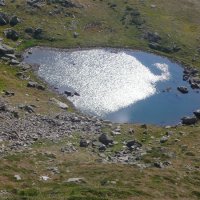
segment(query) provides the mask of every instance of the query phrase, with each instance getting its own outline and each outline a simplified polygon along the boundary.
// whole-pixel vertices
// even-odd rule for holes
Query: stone
[[[142,123],[141,128],[143,128],[147,129],[147,124],[143,124]]]
[[[18,181],[22,180],[23,179],[19,176],[21,175],[14,175],[14,178]]]
[[[111,133],[113,136],[120,135],[122,134],[118,131],[112,131]]]
[[[14,49],[13,48],[9,46],[4,44],[0,44],[0,55],[10,54],[14,54]]]
[[[145,40],[146,39],[150,42],[155,42],[156,43],[160,41],[161,39],[161,38],[157,32],[147,32],[145,36]]]
[[[14,41],[15,41],[19,39],[19,35],[16,31],[11,29],[8,29],[4,31],[4,35],[7,36],[5,37]]]
[[[196,123],[197,121],[197,120],[196,116],[191,116],[193,117],[184,117],[180,120],[182,120],[182,124],[188,125],[192,125]]]
[[[177,87],[177,90],[184,94],[188,93],[189,92],[187,87],[182,86],[178,86],[180,87]]]
[[[76,96],[80,96],[81,95],[77,92],[74,92],[75,97]]]
[[[5,54],[4,56],[10,59],[15,59],[16,60],[17,59],[15,55],[13,54]]]
[[[33,88],[37,88],[39,90],[45,90],[45,87],[44,86],[37,83],[37,82],[30,81],[27,83],[27,87]]]
[[[133,128],[130,128],[129,130],[129,134],[134,134],[135,132]]]
[[[21,63],[17,60],[13,59],[11,59],[9,63],[11,65],[19,65]]]
[[[40,180],[43,181],[48,181],[46,180],[51,179],[47,176],[40,176]]]
[[[50,100],[56,104],[62,109],[66,109],[64,110],[68,109],[68,105],[60,101],[55,98],[51,98]]]
[[[38,84],[37,82],[33,82],[31,81],[27,83],[27,87],[35,88],[39,85]]]
[[[43,29],[39,28],[36,28],[33,33],[33,38],[38,39],[42,39],[43,37]]]
[[[161,136],[160,143],[164,143],[168,141],[168,137],[167,136],[163,136],[162,138]]]
[[[15,95],[15,93],[11,91],[4,90],[4,93],[5,95],[10,97]]]
[[[0,0],[0,6],[5,6],[6,4],[5,5],[5,0]]]
[[[24,31],[26,32],[24,33],[33,34],[34,33],[34,29],[31,27],[27,27]]]
[[[1,12],[0,15],[0,25],[3,26],[1,25],[6,25],[10,22],[9,21],[7,14]]]
[[[17,25],[20,21],[20,19],[16,16],[12,16],[9,22],[11,26],[13,26]]]
[[[200,119],[200,109],[197,110],[193,112],[195,116],[199,119]]]
[[[19,108],[24,110],[28,112],[29,113],[34,113],[33,107],[30,105],[22,105],[24,104],[18,106]]]
[[[141,148],[142,146],[142,144],[134,140],[130,140],[132,141],[128,141],[126,144],[127,147],[131,149],[132,147],[132,149],[135,148]]]
[[[163,166],[162,162],[155,162],[154,165],[156,168],[164,168],[164,164]]]
[[[73,35],[74,38],[76,38],[80,35],[76,32],[74,32]]]
[[[102,133],[99,137],[99,140],[102,144],[107,145],[108,145],[114,142],[113,141],[108,135],[107,135],[103,133],[103,135]]]
[[[77,184],[82,183],[86,183],[85,179],[83,178],[70,178],[66,181],[64,182],[67,183],[76,183]]]
[[[64,95],[65,93],[66,95],[71,97],[74,96],[73,92],[69,91],[64,91]]]
[[[85,139],[81,139],[80,142],[80,147],[88,147],[90,143],[90,141]]]
[[[107,145],[101,144],[98,149],[99,149],[100,152],[102,152],[106,150],[106,146]]]

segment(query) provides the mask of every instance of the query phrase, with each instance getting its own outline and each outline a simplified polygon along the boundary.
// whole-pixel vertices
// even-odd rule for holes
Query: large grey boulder
[[[5,6],[6,4],[5,5],[5,0],[0,0],[0,6]]]
[[[107,135],[103,133],[103,135],[102,133],[99,137],[99,141],[105,145],[108,145],[113,143],[113,140]]]
[[[16,31],[11,29],[8,29],[4,31],[4,36],[5,34],[6,38],[10,39],[14,41],[18,40],[19,36],[19,35]]]
[[[180,120],[182,120],[182,124],[188,125],[192,125],[196,123],[197,122],[197,118],[194,116],[190,117],[184,117]]]
[[[142,144],[134,140],[130,140],[132,141],[128,141],[126,144],[127,147],[130,148],[141,148],[142,146]]]
[[[193,112],[195,116],[199,119],[200,119],[200,109],[197,110]]]
[[[12,16],[9,22],[11,26],[13,26],[17,25],[20,21],[20,19],[16,16]]]
[[[0,25],[5,25],[9,23],[9,19],[7,15],[7,14],[1,12],[0,15]]]
[[[0,55],[10,54],[14,54],[14,49],[11,47],[7,45],[3,44],[0,43]]]
[[[157,32],[147,32],[145,36],[145,40],[146,39],[150,42],[155,42],[156,43],[160,41],[161,39],[161,38]]]
[[[184,94],[188,93],[188,88],[184,86],[179,86],[178,88],[177,86],[177,90]]]

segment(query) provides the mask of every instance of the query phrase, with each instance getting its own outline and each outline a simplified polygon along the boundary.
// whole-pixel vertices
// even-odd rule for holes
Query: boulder
[[[163,136],[162,138],[161,136],[160,143],[164,143],[168,141],[168,137],[167,136]]]
[[[33,34],[34,33],[34,29],[31,27],[26,28],[24,31],[26,32],[24,33]]]
[[[39,85],[38,84],[37,82],[33,82],[31,81],[27,83],[27,87],[35,88]]]
[[[100,152],[102,152],[106,150],[106,146],[107,145],[101,144],[98,149],[99,149]]]
[[[45,87],[43,85],[39,84],[36,82],[29,81],[27,84],[27,87],[35,88],[39,90],[45,90]]]
[[[160,41],[161,39],[161,38],[157,32],[147,32],[145,36],[145,40],[146,39],[150,42],[155,42],[156,43]]]
[[[15,93],[14,92],[5,90],[4,93],[5,95],[10,97],[15,95]]]
[[[1,12],[0,15],[0,25],[7,25],[9,23],[9,19],[7,15],[7,14]]]
[[[0,6],[5,6],[6,4],[5,5],[5,0],[0,0]]]
[[[9,63],[11,65],[19,65],[21,63],[19,61],[15,59],[11,59]]]
[[[9,22],[11,26],[13,26],[17,25],[20,21],[20,19],[16,16],[12,16]]]
[[[184,86],[179,86],[178,88],[177,86],[177,90],[184,94],[188,93],[188,88]]]
[[[113,142],[113,140],[107,135],[103,133],[103,135],[102,133],[99,137],[99,140],[102,144],[107,145],[114,143]]]
[[[197,110],[193,112],[195,116],[199,119],[200,119],[200,109]]]
[[[23,110],[28,112],[29,113],[34,113],[33,106],[29,105],[22,105],[24,104],[18,106],[18,107]]]
[[[66,181],[64,182],[69,183],[77,183],[75,184],[80,183],[86,183],[85,179],[83,178],[70,178]]]
[[[36,28],[34,31],[32,36],[34,37],[32,38],[38,39],[42,39],[43,37],[43,29],[39,28]]]
[[[188,125],[192,125],[196,123],[197,122],[197,118],[194,116],[190,117],[184,117],[180,120],[182,120],[182,124]]]
[[[71,97],[74,96],[73,92],[69,91],[64,91],[64,95],[65,93],[66,95]]]
[[[14,41],[18,40],[19,36],[19,35],[16,31],[11,29],[8,29],[4,31],[4,36],[5,34],[6,38],[10,39]]]
[[[81,139],[80,142],[80,147],[88,147],[90,143],[90,141],[85,139]]]
[[[50,100],[56,104],[62,109],[68,109],[68,105],[60,101],[55,98],[51,98]]]
[[[130,140],[132,141],[128,141],[126,144],[127,147],[131,149],[132,148],[141,148],[142,146],[142,144],[134,140]]]
[[[76,32],[74,32],[73,35],[74,38],[76,38],[80,35]]]
[[[0,44],[0,55],[10,54],[14,54],[14,49],[10,47],[9,46],[4,44]]]

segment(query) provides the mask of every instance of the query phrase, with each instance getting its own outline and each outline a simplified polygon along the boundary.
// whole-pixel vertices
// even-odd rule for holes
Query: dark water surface
[[[80,97],[75,96],[70,99],[78,109],[89,114],[93,114],[115,122],[122,122],[145,123],[163,125],[170,125],[178,123],[183,116],[188,115],[192,115],[193,111],[200,108],[200,97],[199,90],[193,90],[188,83],[182,80],[183,73],[183,69],[179,64],[172,62],[166,58],[152,54],[139,51],[130,50],[102,49],[78,50],[61,51],[42,48],[32,48],[32,54],[25,53],[24,61],[28,63],[41,65],[40,66],[37,74],[51,85],[57,87],[60,92],[67,90],[77,91],[80,95]],[[178,86],[186,86],[189,90],[189,94],[182,94],[177,89]]]

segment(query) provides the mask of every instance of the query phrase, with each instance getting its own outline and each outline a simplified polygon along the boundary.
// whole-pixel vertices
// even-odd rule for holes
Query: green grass
[[[166,144],[160,144],[159,139],[167,132],[163,127],[148,126],[147,131],[138,125],[125,124],[121,126],[122,135],[112,137],[119,143],[104,153],[109,155],[124,148],[122,142],[134,139],[142,143],[144,148],[150,148],[147,154],[142,157],[144,163],[151,163],[168,160],[172,162],[172,166],[165,169],[148,168],[142,170],[136,167],[117,164],[104,164],[96,162],[98,158],[97,153],[78,147],[81,133],[74,133],[74,138],[66,138],[57,142],[42,140],[34,144],[30,150],[15,154],[11,154],[0,160],[0,190],[7,190],[8,194],[0,197],[0,199],[19,200],[48,200],[52,199],[65,200],[74,200],[78,199],[97,200],[168,199],[199,199],[200,195],[199,191],[200,181],[199,167],[200,161],[198,157],[200,140],[199,135],[200,128],[199,124],[193,127],[186,126],[171,128],[174,133]],[[193,67],[200,67],[199,36],[200,28],[199,24],[200,4],[197,0],[181,0],[177,1],[171,0],[155,0],[143,1],[131,0],[125,1],[117,0],[113,1],[107,0],[79,0],[86,6],[82,9],[64,8],[63,13],[50,17],[49,12],[55,9],[54,5],[49,5],[40,9],[26,9],[24,0],[17,0],[13,3],[6,1],[7,7],[1,7],[2,11],[12,14],[16,14],[23,22],[12,28],[20,33],[19,43],[4,38],[4,42],[12,46],[19,52],[36,45],[63,48],[86,47],[119,47],[137,49],[148,51],[165,56]],[[15,96],[5,99],[15,107],[20,103],[33,104],[37,106],[37,113],[54,114],[61,111],[49,102],[49,98],[55,97],[71,105],[69,111],[74,111],[73,106],[61,96],[47,90],[43,92],[26,88],[27,81],[20,80],[15,76],[19,69],[0,62],[0,93],[5,89],[15,91]],[[182,48],[179,52],[171,54],[151,50],[143,36],[146,31],[158,32],[162,38],[161,44],[165,47],[175,44]],[[130,21],[130,13],[126,14],[127,6],[139,11],[141,19],[145,22],[140,28]],[[33,39],[23,31],[28,27],[41,27],[44,31],[44,38],[40,40]],[[79,151],[71,154],[63,154],[60,150],[68,141],[75,144]],[[65,180],[72,177],[84,177],[87,181],[83,184],[66,184]],[[52,174],[49,169],[51,165],[59,168],[60,174]],[[46,182],[40,180],[41,175],[48,175],[51,179]],[[33,72],[29,72],[31,79],[41,82]],[[23,179],[17,182],[14,178],[14,174],[19,174]],[[105,126],[102,131],[111,135],[111,129]],[[0,26],[0,32],[3,38],[3,31],[10,26]],[[65,16],[65,12],[74,14],[75,18]],[[132,136],[128,132],[130,128],[134,128],[135,132]],[[79,33],[78,39],[72,36],[75,31]],[[176,156],[169,157],[163,149]],[[109,3],[116,3],[116,8],[111,8]],[[180,136],[179,131],[184,131],[186,135]],[[127,16],[124,25],[122,20],[123,16]],[[152,4],[156,4],[156,8],[151,8]],[[174,142],[178,138],[181,142]]]

